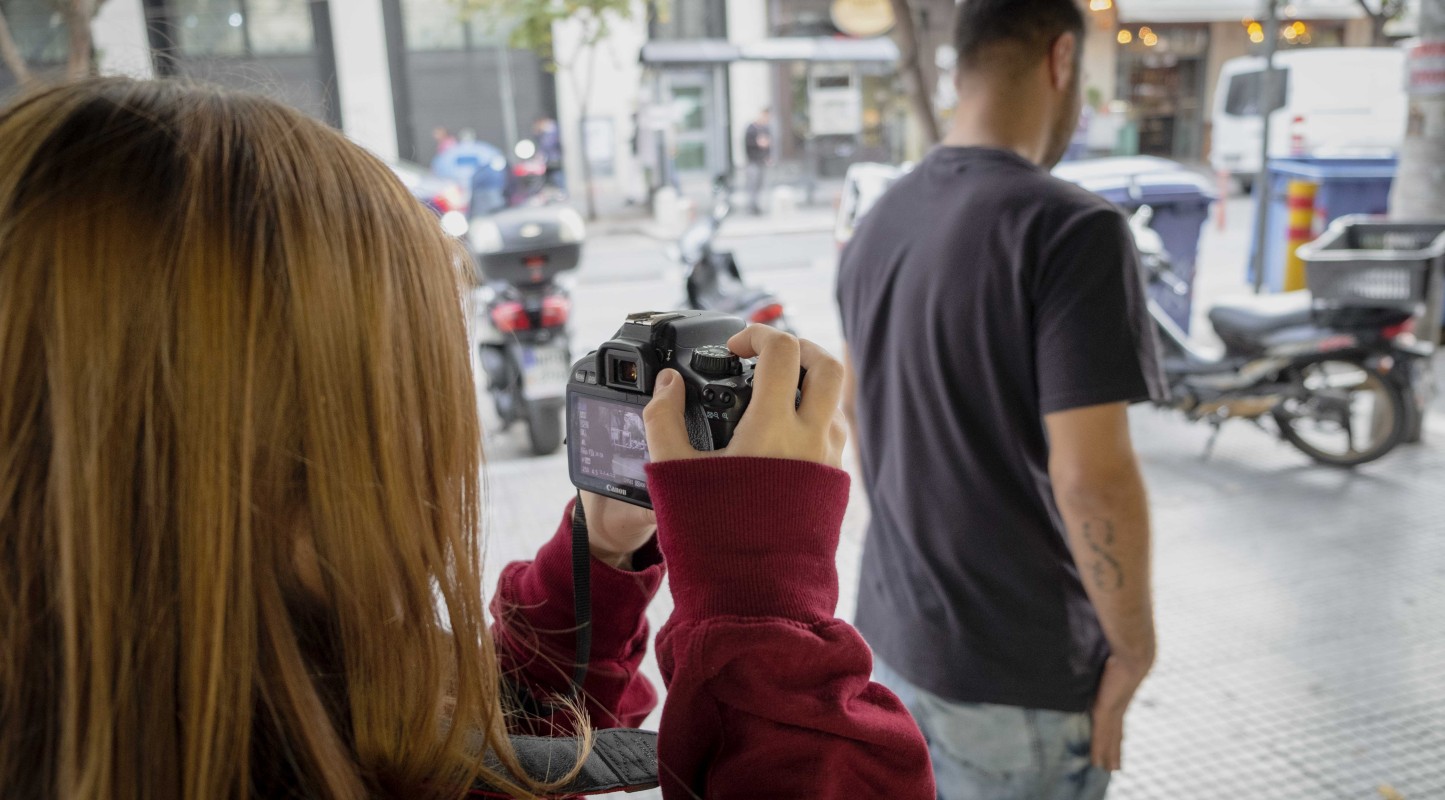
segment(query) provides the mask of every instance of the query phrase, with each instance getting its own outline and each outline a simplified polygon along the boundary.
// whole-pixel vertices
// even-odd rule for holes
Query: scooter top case
[[[510,209],[473,220],[470,233],[471,244],[477,255],[478,264],[484,280],[501,282],[520,287],[550,283],[559,273],[577,268],[579,263],[584,227],[579,213],[566,205],[542,205]]]

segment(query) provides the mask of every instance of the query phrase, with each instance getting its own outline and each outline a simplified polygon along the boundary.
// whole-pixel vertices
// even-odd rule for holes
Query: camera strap
[[[574,616],[576,631],[576,658],[574,668],[572,694],[580,702],[590,659],[592,632],[590,579],[590,565],[591,559],[588,532],[582,498],[580,490],[572,511],[572,567]]]

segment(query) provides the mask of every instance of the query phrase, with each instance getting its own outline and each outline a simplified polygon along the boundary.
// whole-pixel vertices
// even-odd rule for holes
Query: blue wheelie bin
[[[1102,158],[1063,163],[1053,171],[1055,175],[1103,196],[1131,214],[1143,205],[1148,205],[1155,211],[1150,226],[1158,232],[1170,256],[1174,272],[1191,290],[1182,296],[1163,286],[1150,286],[1151,295],[1187,333],[1190,324],[1193,282],[1197,260],[1201,231],[1216,196],[1209,180],[1176,162],[1156,157],[1138,156]]]
[[[1329,158],[1300,156],[1270,160],[1270,199],[1265,224],[1265,286],[1273,292],[1283,289],[1288,240],[1288,186],[1291,181],[1303,180],[1317,184],[1315,200],[1316,216],[1321,230],[1342,216],[1358,214],[1377,215],[1387,214],[1391,187],[1396,170],[1396,159],[1392,157],[1368,158]]]

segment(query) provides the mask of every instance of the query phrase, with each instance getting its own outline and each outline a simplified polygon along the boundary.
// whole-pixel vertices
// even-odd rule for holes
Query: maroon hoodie
[[[659,661],[667,688],[658,741],[661,784],[666,798],[934,798],[927,746],[914,721],[893,693],[870,681],[872,654],[854,628],[833,616],[839,594],[835,556],[850,478],[840,470],[801,461],[724,457],[669,462],[648,466],[649,487],[658,517],[658,537],[634,555],[634,571],[622,571],[592,560],[593,624],[592,657],[585,685],[587,711],[594,727],[636,727],[657,704],[656,691],[638,671],[650,637],[644,611],[668,570],[676,609],[657,636]],[[534,561],[511,563],[502,574],[494,600],[494,637],[505,672],[540,699],[568,694],[574,653],[569,509],[553,538],[541,548]],[[565,734],[565,723],[542,720],[530,732]]]

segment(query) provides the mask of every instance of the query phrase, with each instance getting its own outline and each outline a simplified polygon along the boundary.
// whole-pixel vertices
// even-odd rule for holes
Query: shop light
[[[1100,12],[1105,11],[1112,8],[1113,4],[1112,0],[1090,0],[1089,7],[1091,11]]]
[[[1304,36],[1307,32],[1307,27],[1305,23],[1301,21],[1295,21],[1290,27],[1297,36]]]
[[[1250,40],[1254,43],[1258,44],[1263,43],[1265,37],[1262,32],[1256,33],[1252,31],[1249,35]]]
[[[1151,28],[1147,26],[1142,26],[1139,30],[1138,34],[1141,39],[1145,39],[1149,37],[1154,35]]]
[[[1146,47],[1153,47],[1157,45],[1159,40],[1157,35],[1156,35],[1151,32],[1147,35],[1141,36],[1141,40]]]
[[[1116,39],[1120,45],[1128,45],[1133,39],[1133,34],[1127,29],[1122,29],[1118,31]]]

